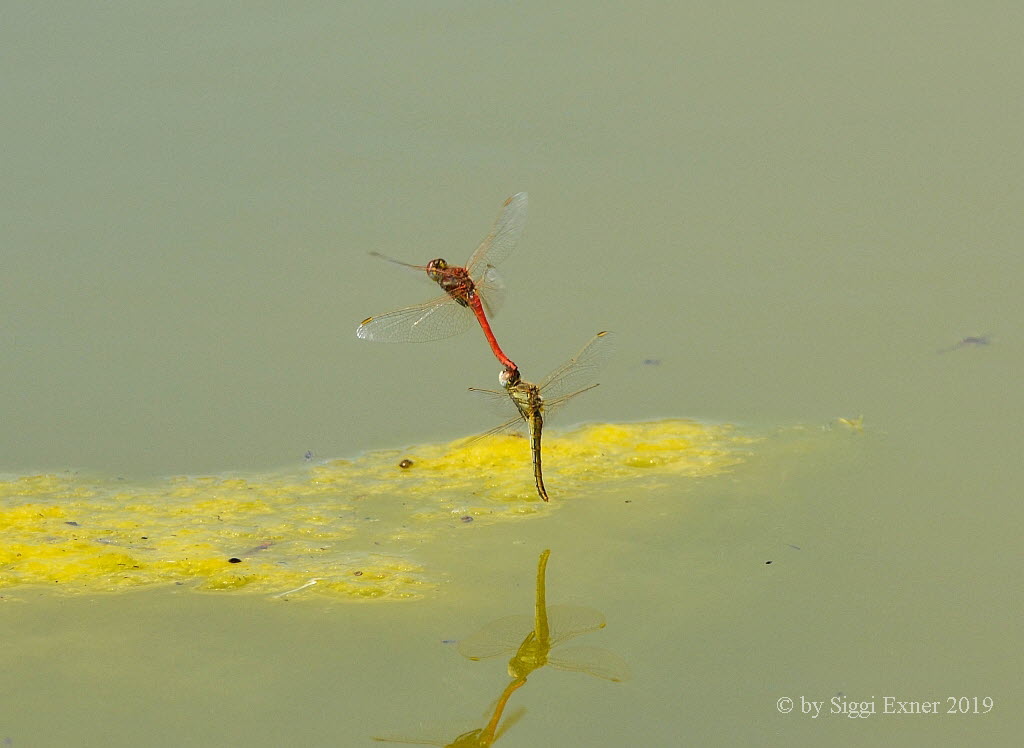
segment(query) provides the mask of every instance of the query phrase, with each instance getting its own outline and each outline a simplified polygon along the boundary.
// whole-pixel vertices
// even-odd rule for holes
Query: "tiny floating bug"
[[[971,336],[965,337],[952,346],[938,350],[937,353],[947,353],[961,348],[970,347],[978,347],[991,344],[991,337],[987,336]]]

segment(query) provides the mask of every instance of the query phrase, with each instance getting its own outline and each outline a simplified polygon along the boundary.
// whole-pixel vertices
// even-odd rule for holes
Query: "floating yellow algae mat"
[[[269,474],[244,476],[182,477],[139,484],[62,474],[0,478],[0,596],[8,598],[15,587],[67,593],[114,592],[155,585],[186,585],[197,590],[258,593],[283,599],[294,596],[321,595],[353,600],[417,598],[429,593],[442,578],[442,571],[422,568],[416,561],[416,548],[449,538],[454,529],[504,521],[520,521],[581,502],[593,491],[624,491],[720,473],[743,461],[755,439],[738,435],[732,427],[677,420],[644,423],[586,426],[565,434],[545,433],[544,461],[552,504],[543,504],[535,494],[528,445],[524,438],[505,436],[369,453],[352,460],[340,460]]]

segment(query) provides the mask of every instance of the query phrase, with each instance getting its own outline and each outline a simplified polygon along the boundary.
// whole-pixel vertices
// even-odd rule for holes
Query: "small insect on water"
[[[403,459],[398,466],[403,469],[407,469],[413,466],[414,462],[409,459]]]
[[[951,352],[962,348],[973,347],[978,347],[988,345],[992,342],[990,336],[968,336],[963,338],[955,344],[946,348],[940,349],[936,352],[940,354]]]

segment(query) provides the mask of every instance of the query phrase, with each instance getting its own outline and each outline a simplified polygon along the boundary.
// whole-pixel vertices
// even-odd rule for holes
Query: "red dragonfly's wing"
[[[485,273],[487,266],[495,266],[508,257],[514,248],[520,237],[525,223],[527,204],[527,193],[520,192],[507,199],[491,230],[471,256],[466,266],[471,278],[475,281]]]
[[[407,271],[412,272],[422,277],[426,274],[427,270],[426,266],[407,263],[388,256],[376,251],[369,251],[369,255],[401,267]]]
[[[357,337],[376,342],[400,343],[409,342],[426,342],[444,339],[459,334],[469,328],[475,320],[471,310],[461,305],[450,296],[445,295],[424,303],[407,307],[366,319],[357,327]]]
[[[504,283],[497,271],[492,265],[487,265],[479,278],[474,281],[476,289],[481,301],[488,319],[492,319],[496,314],[504,302],[506,291]]]

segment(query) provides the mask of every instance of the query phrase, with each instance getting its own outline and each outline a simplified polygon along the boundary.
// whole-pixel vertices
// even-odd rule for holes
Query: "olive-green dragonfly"
[[[611,352],[612,333],[603,330],[593,338],[573,357],[553,371],[537,385],[522,379],[518,370],[505,367],[498,376],[504,391],[498,391],[469,388],[475,392],[479,392],[505,403],[504,409],[508,411],[507,402],[511,402],[515,409],[515,416],[501,425],[487,432],[482,436],[521,429],[524,425],[529,429],[533,468],[537,492],[544,502],[550,501],[543,480],[541,447],[542,433],[546,415],[559,408],[574,397],[598,386],[594,379],[598,370]]]

